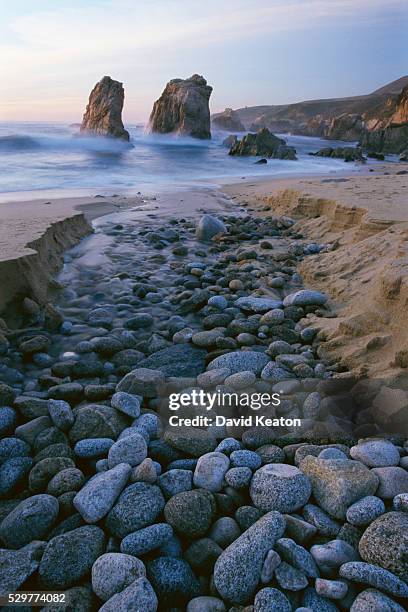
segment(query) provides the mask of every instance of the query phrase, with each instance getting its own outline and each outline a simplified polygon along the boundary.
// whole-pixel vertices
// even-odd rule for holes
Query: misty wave
[[[0,152],[13,152],[18,153],[42,150],[49,151],[86,151],[107,154],[119,154],[129,149],[133,148],[133,144],[128,142],[101,136],[85,136],[73,135],[52,136],[42,135],[30,136],[23,134],[10,134],[12,135],[0,136]]]
[[[0,137],[0,151],[14,151],[19,152],[25,150],[33,150],[41,148],[41,144],[36,140],[38,139],[25,135],[14,134]]]
[[[4,170],[0,174],[0,192],[29,191],[36,189],[97,189],[99,193],[107,189],[156,192],[170,185],[183,186],[193,184],[213,185],[226,178],[240,181],[242,177],[284,176],[327,173],[344,170],[344,161],[310,156],[309,152],[332,144],[317,138],[284,136],[289,145],[296,146],[298,161],[273,159],[262,165],[256,165],[253,157],[231,157],[222,145],[226,132],[222,130],[214,130],[212,140],[199,140],[184,135],[148,133],[145,125],[126,124],[131,139],[130,143],[103,136],[78,135],[78,125],[28,122],[12,123],[0,122],[0,167]]]

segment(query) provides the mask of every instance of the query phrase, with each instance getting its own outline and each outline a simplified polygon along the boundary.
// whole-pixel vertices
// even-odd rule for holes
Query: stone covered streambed
[[[331,314],[324,294],[303,288],[297,264],[326,246],[311,244],[293,228],[292,219],[272,217],[258,218],[213,194],[204,208],[175,213],[150,201],[144,207],[98,220],[95,233],[67,254],[56,304],[43,309],[27,298],[24,302],[24,329],[12,332],[5,327],[0,335],[0,594],[21,589],[66,591],[68,604],[50,607],[55,610],[152,611],[268,611],[403,610],[407,596],[408,458],[406,441],[398,434],[383,436],[366,409],[363,417],[349,394],[350,380],[336,364],[321,360],[315,321]],[[168,395],[196,389],[229,393],[278,393],[282,402],[267,413],[279,419],[301,419],[301,427],[223,426],[203,428],[167,427]],[[238,402],[231,414],[248,414]]]

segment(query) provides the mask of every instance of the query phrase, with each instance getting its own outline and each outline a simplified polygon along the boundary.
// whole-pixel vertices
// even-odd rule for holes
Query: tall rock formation
[[[150,119],[150,127],[152,132],[164,134],[173,133],[203,139],[211,139],[210,122],[209,99],[213,89],[202,76],[195,74],[187,79],[174,79],[168,82],[161,96],[154,104]]]
[[[233,132],[238,131],[244,131],[245,127],[242,123],[239,117],[239,114],[231,108],[226,108],[223,112],[212,116],[211,120],[213,125],[221,129]]]
[[[113,137],[129,141],[129,133],[124,128],[122,120],[122,112],[124,101],[124,91],[123,84],[110,78],[109,76],[105,76],[96,84],[91,93],[89,99],[80,129],[80,134],[85,135],[93,135]]]

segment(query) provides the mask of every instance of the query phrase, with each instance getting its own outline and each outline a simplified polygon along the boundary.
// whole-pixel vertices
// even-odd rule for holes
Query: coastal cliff
[[[211,139],[209,101],[213,89],[202,76],[195,74],[187,79],[174,79],[168,82],[161,96],[154,104],[150,119],[150,127],[152,132],[164,134],[174,133],[179,135],[190,136],[201,139]]]
[[[407,122],[407,104],[405,91],[408,85],[408,76],[404,76],[366,95],[340,98],[309,100],[292,104],[259,106],[240,108],[233,111],[245,127],[253,132],[265,127],[275,133],[290,133],[349,141],[364,140],[372,150],[397,153],[401,151],[398,143],[405,140],[406,129],[395,131],[395,125],[402,125]],[[378,131],[386,129],[390,128],[386,134],[382,134]],[[213,115],[214,122],[220,115]],[[374,134],[371,141],[370,133]]]
[[[396,101],[394,112],[385,124],[379,124],[379,129],[370,130],[366,129],[363,134],[362,139],[362,145],[366,148],[385,153],[402,153],[408,149],[408,84],[398,97]]]

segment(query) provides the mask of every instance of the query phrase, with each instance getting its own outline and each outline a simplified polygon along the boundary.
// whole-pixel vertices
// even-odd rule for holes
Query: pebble
[[[292,607],[288,598],[282,592],[275,588],[266,587],[260,590],[256,595],[254,602],[253,612],[291,612]]]
[[[95,562],[92,567],[92,588],[96,595],[104,602],[110,599],[114,595],[129,586],[137,579],[145,576],[146,570],[143,562],[133,556],[121,553],[104,553]]]
[[[291,515],[285,514],[286,524],[286,531],[288,536],[293,539],[297,543],[302,545],[308,542],[317,532],[316,526],[308,522],[301,519],[300,517]]]
[[[23,395],[17,397],[14,401],[14,407],[24,418],[24,420],[31,420],[41,416],[48,416],[49,412],[49,406],[48,401],[40,398]]]
[[[319,578],[317,578],[315,582],[315,587],[317,594],[330,599],[343,599],[347,594],[348,590],[348,586],[346,582],[335,580],[330,580]]]
[[[318,458],[321,459],[332,459],[347,460],[348,458],[346,454],[340,450],[335,448],[325,448],[318,454]]]
[[[272,581],[274,572],[275,570],[281,562],[281,559],[279,555],[275,550],[271,549],[268,552],[264,560],[261,573],[260,579],[263,584],[266,584]]]
[[[0,436],[3,438],[9,434],[13,433],[17,422],[17,413],[13,408],[5,406],[6,407],[0,407]]]
[[[206,214],[200,218],[197,224],[196,229],[196,236],[197,240],[205,242],[211,241],[214,237],[218,235],[227,233],[227,229],[224,223],[218,218],[212,215]]]
[[[264,559],[267,552],[274,547],[276,540],[283,536],[285,528],[285,520],[279,512],[269,512],[263,516],[230,545],[218,558],[214,567],[214,583],[217,590],[222,597],[228,601],[239,604],[245,603],[253,594],[260,579]]]
[[[408,512],[408,493],[403,493],[396,495],[393,500],[393,506],[394,510],[399,511]]]
[[[251,386],[255,383],[256,379],[256,375],[251,371],[241,371],[243,372],[238,372],[227,377],[224,382],[225,385],[230,387],[235,390],[239,390],[252,387]],[[239,335],[238,338],[239,341]]]
[[[364,561],[377,565],[392,572],[403,580],[408,582],[408,569],[406,556],[408,549],[408,514],[401,512],[387,512],[372,522],[367,528],[361,538],[359,544],[359,551],[361,556]]]
[[[87,523],[96,523],[108,514],[115,502],[117,498],[127,483],[131,469],[128,464],[120,464],[111,469],[100,473],[96,475],[86,483],[84,487],[77,493],[73,501],[73,505]]]
[[[158,477],[158,484],[167,500],[179,493],[184,491],[188,491],[192,489],[193,481],[193,474],[191,470],[181,469],[175,468],[177,469],[170,469]]]
[[[378,477],[379,483],[378,488],[376,491],[376,495],[386,500],[393,499],[397,494],[404,493],[408,493],[408,471],[407,471],[400,467],[381,467],[377,468],[372,468],[371,472]]]
[[[278,365],[274,361],[270,361],[261,371],[261,379],[273,385],[274,385],[283,381],[287,381],[288,379],[295,378],[295,375],[287,369]]]
[[[164,508],[165,504],[165,500],[159,487],[148,483],[137,482],[137,483],[127,486],[121,494],[109,513],[106,520],[106,526],[111,534],[118,538],[122,538],[131,533],[154,523]]]
[[[0,465],[8,459],[16,457],[28,457],[31,453],[30,446],[25,442],[17,438],[11,437],[3,437],[0,441]]]
[[[230,456],[233,451],[237,450],[241,450],[242,447],[240,442],[237,440],[233,438],[224,438],[218,445],[215,449],[216,452],[221,452],[228,456]]]
[[[283,560],[290,564],[297,569],[301,570],[307,577],[314,578],[319,577],[319,571],[315,562],[310,552],[289,538],[281,538],[276,543],[275,547],[277,552]]]
[[[251,482],[250,491],[250,495],[253,502],[256,507],[265,512],[272,510],[288,513],[294,512],[306,504],[311,494],[311,485],[308,478],[296,467],[285,464],[267,464],[255,472]]]
[[[394,612],[404,612],[404,608],[386,595],[375,589],[366,589],[358,594],[353,603],[350,609],[350,612]]]
[[[310,479],[314,496],[320,507],[333,517],[339,519],[345,519],[347,508],[360,499],[376,492],[379,480],[377,476],[364,465],[356,461],[332,459],[321,459],[308,455],[300,463],[300,470]]]
[[[180,427],[166,430],[164,434],[164,441],[166,442],[172,447],[184,453],[193,457],[199,457],[205,454],[213,451],[217,444],[216,439],[210,431],[191,427]],[[149,450],[151,450],[151,446],[150,444]]]
[[[204,389],[214,387],[217,385],[222,384],[230,373],[230,370],[227,368],[214,368],[216,369],[209,370],[198,375],[197,380],[197,384]]]
[[[127,535],[122,541],[120,547],[121,552],[131,555],[135,557],[143,555],[162,546],[164,544],[173,536],[173,530],[171,526],[166,523],[156,523],[156,524],[149,526]]]
[[[243,371],[250,371],[257,375],[259,375],[269,361],[268,356],[261,352],[251,351],[232,351],[226,354],[220,356],[211,361],[207,367],[208,370],[224,368],[229,370],[230,374],[234,374]]]
[[[360,584],[365,584],[374,587],[398,597],[404,598],[408,598],[408,585],[394,574],[389,571],[377,566],[368,563],[355,561],[346,563],[341,566],[339,571],[340,577],[344,578],[353,582]]]
[[[327,513],[317,506],[310,504],[306,504],[303,509],[303,515],[305,519],[310,523],[315,526],[319,533],[324,536],[337,536],[340,530],[340,524],[329,516]]]
[[[52,538],[46,546],[39,568],[39,575],[43,584],[50,589],[62,590],[75,584],[86,576],[91,570],[93,564],[105,551],[105,536],[103,530],[96,526],[85,526],[73,530],[61,535]]]
[[[306,608],[307,612],[338,612],[338,607],[332,602],[326,598],[319,595],[314,588],[308,587],[303,594],[302,601],[302,605]]]
[[[15,430],[15,436],[25,441],[28,445],[33,446],[36,438],[40,432],[52,426],[52,423],[49,417],[45,416],[41,416],[19,426]]]
[[[228,307],[228,302],[224,296],[212,296],[207,302],[209,306],[212,306],[219,309],[220,310],[226,310],[224,309]]]
[[[111,399],[111,403],[112,407],[129,416],[135,418],[139,417],[140,413],[140,406],[141,400],[140,396],[130,394],[122,391],[114,394]]]
[[[259,519],[262,515],[260,510],[252,506],[242,506],[237,509],[235,514],[235,518],[240,527],[242,531],[245,531]]]
[[[248,297],[242,297],[235,301],[235,305],[245,311],[248,311],[256,313],[265,313],[271,310],[280,309],[282,305],[282,301],[266,297],[246,296]]]
[[[320,393],[316,392],[311,392],[306,398],[303,404],[303,414],[304,418],[316,419],[319,414],[321,401],[321,397]],[[348,458],[346,457],[330,456],[330,454],[322,457],[319,453],[319,458],[334,458],[332,459],[341,458]],[[323,449],[329,451],[334,451],[337,449]]]
[[[195,487],[206,489],[213,492],[219,492],[223,487],[224,477],[230,465],[230,460],[224,453],[212,452],[203,455],[199,458],[194,473],[193,480]],[[232,462],[234,453],[234,452],[230,456]],[[243,451],[234,451],[238,453]]]
[[[321,292],[308,290],[300,290],[296,292],[287,295],[283,301],[283,304],[285,307],[290,306],[317,306],[324,305],[327,301],[327,296]]]
[[[56,474],[49,482],[47,488],[47,493],[56,497],[68,492],[74,492],[80,490],[84,484],[85,478],[81,470],[74,468],[68,468]]]
[[[384,503],[380,498],[373,496],[368,496],[361,499],[350,506],[347,511],[346,516],[347,521],[353,525],[358,527],[367,525],[385,512],[385,507]]]
[[[164,374],[159,370],[144,368],[138,368],[126,375],[117,385],[117,392],[125,392],[132,395],[139,395],[145,397],[156,397],[164,384],[165,380]]]
[[[262,464],[277,463],[284,463],[285,459],[285,455],[283,450],[279,447],[275,445],[271,444],[267,444],[257,448],[256,452],[261,458]]]
[[[226,548],[228,546],[238,538],[241,534],[241,530],[238,524],[233,518],[225,516],[220,518],[213,524],[209,533],[209,537],[215,542],[222,548]]]
[[[59,511],[59,505],[57,499],[51,495],[43,494],[32,496],[20,502],[5,518],[0,525],[0,538],[8,548],[16,549],[21,548],[33,541],[43,539],[49,532],[53,526],[57,518]]]
[[[349,544],[343,540],[336,539],[328,542],[325,544],[316,544],[311,547],[310,552],[322,572],[329,573],[344,564],[353,561],[357,561],[359,558],[357,551]]]
[[[147,575],[159,600],[160,606],[165,609],[178,607],[183,609],[190,600],[200,595],[201,590],[200,585],[190,566],[185,560],[181,559],[166,557],[159,557],[148,563],[147,568]]]
[[[225,612],[226,608],[224,602],[216,597],[206,596],[202,596],[191,599],[187,606],[186,612]]]
[[[202,538],[192,542],[184,554],[185,559],[196,573],[207,576],[211,575],[215,562],[222,552],[221,547],[209,538]]]
[[[111,446],[108,453],[108,462],[109,468],[112,468],[119,464],[126,463],[133,467],[139,465],[147,456],[147,445],[145,439],[138,432],[120,439]]]
[[[0,576],[0,593],[8,593],[18,591],[28,578],[37,570],[45,547],[45,543],[41,541],[35,541],[18,550],[14,550],[0,549],[0,565],[1,569]]]
[[[80,458],[87,459],[99,457],[108,453],[109,449],[113,446],[114,442],[111,438],[90,438],[86,439],[83,439],[77,442],[74,447],[74,452],[76,456]]]
[[[261,325],[277,325],[283,322],[285,318],[284,310],[275,308],[268,311],[263,314],[260,320]]]
[[[247,467],[236,467],[228,470],[225,475],[225,482],[230,486],[235,489],[241,489],[249,486],[250,482],[252,478],[252,470]]]
[[[113,408],[102,404],[90,404],[77,408],[75,421],[69,432],[69,437],[71,442],[75,443],[82,439],[93,438],[110,438],[115,440],[123,429],[126,427],[126,421],[124,416]]]
[[[140,577],[134,581],[128,586],[120,592],[112,596],[103,606],[99,608],[99,612],[129,612],[130,610],[148,612],[156,612],[158,604],[157,596],[150,582],[144,577]]]
[[[354,459],[359,461],[370,467],[381,467],[398,466],[400,459],[400,455],[397,448],[390,442],[386,440],[369,440],[358,443],[359,444],[350,448],[350,456]]]
[[[282,561],[275,570],[275,578],[280,587],[285,590],[292,591],[299,591],[305,588],[308,584],[308,580],[304,573],[297,569],[296,569],[287,563]]]
[[[131,482],[146,482],[152,484],[156,482],[158,477],[157,462],[153,462],[149,457],[144,460],[138,466],[134,467],[131,473]]]
[[[231,466],[234,467],[246,467],[252,470],[257,470],[261,465],[262,461],[260,456],[256,452],[248,450],[238,450],[234,451],[230,454]]]
[[[216,507],[215,500],[211,492],[206,490],[193,490],[179,493],[172,497],[167,503],[164,509],[164,515],[168,523],[174,528],[176,532],[188,538],[197,538],[202,536],[207,532],[210,527],[216,511]]]

